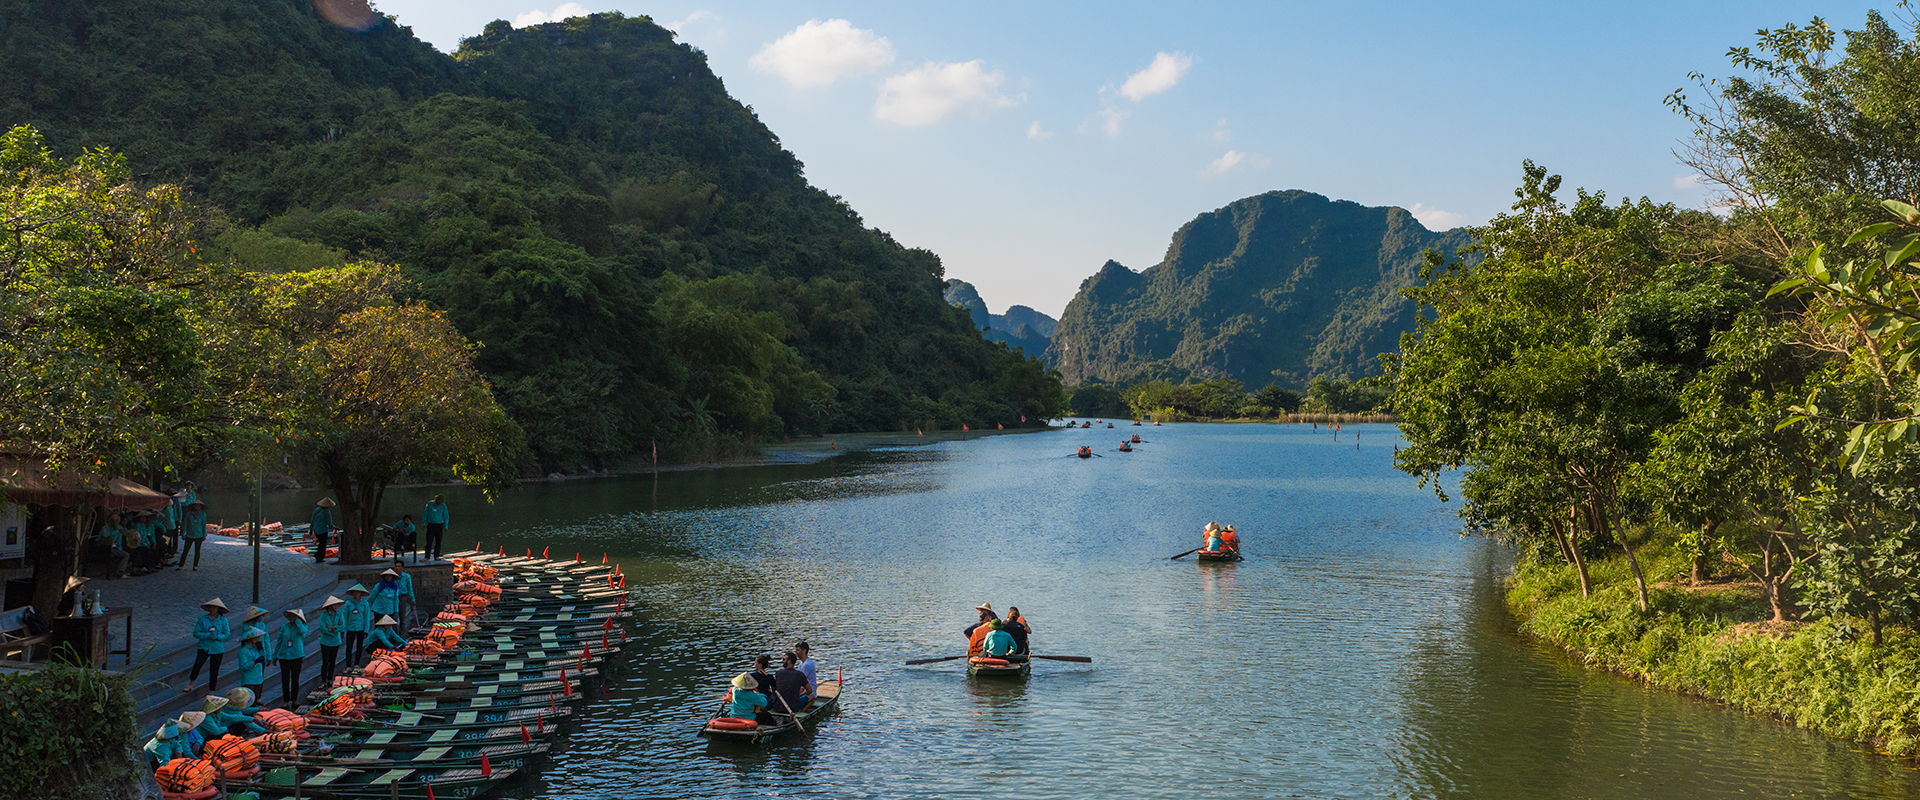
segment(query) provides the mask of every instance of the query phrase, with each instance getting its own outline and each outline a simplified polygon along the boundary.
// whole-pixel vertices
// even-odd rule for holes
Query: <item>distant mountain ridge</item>
[[[1042,358],[1058,322],[1051,317],[1024,305],[1011,305],[1005,314],[990,314],[985,302],[970,283],[956,279],[946,279],[944,296],[948,303],[966,309],[977,327],[983,329],[983,337],[991,341],[1001,341],[1020,349],[1029,357]]]
[[[1162,263],[1136,273],[1111,259],[1083,284],[1054,329],[1046,359],[1070,385],[1094,380],[1117,384],[1146,379],[1237,378],[1251,385],[1299,385],[1318,374],[1368,375],[1378,373],[1377,354],[1397,349],[1400,334],[1414,327],[1414,307],[1398,290],[1415,284],[1424,249],[1449,253],[1470,241],[1464,229],[1430,232],[1403,208],[1366,206],[1296,189],[1251,196],[1197,217],[1175,233]]]

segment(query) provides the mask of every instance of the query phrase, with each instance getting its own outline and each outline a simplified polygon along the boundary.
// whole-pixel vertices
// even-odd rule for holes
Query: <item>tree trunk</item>
[[[1698,552],[1692,557],[1690,582],[1696,586],[1706,583],[1708,579],[1707,545],[1718,525],[1718,520],[1708,520],[1703,527]]]
[[[1567,536],[1568,542],[1568,550],[1571,554],[1579,579],[1583,598],[1591,597],[1591,584],[1587,568],[1580,550],[1576,534],[1577,527],[1574,523],[1578,516],[1578,507],[1570,507]]]
[[[1632,574],[1635,580],[1640,610],[1644,613],[1651,611],[1646,583],[1636,557],[1624,533],[1616,532],[1609,515],[1605,509],[1600,507],[1598,498],[1594,502],[1593,514],[1596,520],[1605,531],[1619,542],[1627,557]]]

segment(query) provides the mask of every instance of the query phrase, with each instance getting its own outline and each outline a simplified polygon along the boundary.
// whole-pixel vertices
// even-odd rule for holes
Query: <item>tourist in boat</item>
[[[222,662],[231,634],[231,625],[227,618],[228,609],[220,599],[216,597],[202,604],[203,613],[196,621],[193,632],[196,643],[195,660],[188,679],[182,686],[183,693],[191,693],[203,666],[208,667],[207,691],[212,692],[216,687]]]
[[[297,704],[297,697],[301,684],[300,675],[306,652],[306,640],[308,628],[304,612],[298,609],[283,611],[284,623],[275,635],[273,653],[279,667],[283,692],[283,702],[288,709]]]
[[[728,707],[727,716],[738,719],[750,719],[769,724],[775,720],[765,712],[769,704],[768,696],[756,691],[757,682],[752,672],[737,675],[732,681],[733,688],[727,694]]]
[[[981,647],[988,630],[984,627],[987,621],[999,619],[988,602],[975,607],[979,614],[979,618],[977,622],[963,629],[962,634],[969,642],[969,656],[981,656]]]
[[[1207,524],[1204,530],[1204,544],[1200,552],[1214,553],[1219,551],[1220,537],[1220,525],[1216,520]]]
[[[776,684],[770,669],[771,656],[763,654],[755,657],[751,674],[755,682],[754,690],[770,700],[774,693]]]
[[[1239,547],[1239,540],[1236,529],[1233,525],[1229,524],[1220,533],[1220,546],[1223,551],[1238,555]]]
[[[783,656],[783,667],[774,673],[776,698],[770,700],[769,709],[776,713],[801,712],[812,699],[806,674],[796,667],[800,659],[794,651],[788,651]]]
[[[1026,655],[1029,651],[1029,636],[1032,628],[1016,606],[1009,606],[1003,628],[1016,642],[1015,655]]]
[[[266,670],[271,661],[270,656],[265,647],[266,632],[263,628],[255,626],[247,628],[243,634],[238,656],[239,684],[250,691],[257,699],[263,692]]]
[[[392,616],[381,616],[377,623],[368,643],[369,649],[403,651],[407,642],[397,633],[398,623]]]
[[[313,550],[316,563],[324,563],[325,553],[334,527],[332,511],[336,503],[329,497],[322,497],[316,502],[316,506],[310,516],[310,534],[313,539]]]
[[[450,519],[449,510],[441,495],[435,494],[423,511],[422,521],[426,528],[425,547],[426,555],[429,560],[436,560],[442,558],[442,546],[445,529]]]
[[[357,583],[347,590],[348,598],[342,606],[343,624],[343,645],[345,657],[348,661],[355,661],[361,657],[374,617],[367,599],[370,593],[362,584]]]
[[[1004,659],[1014,654],[1017,644],[1013,636],[1006,631],[1004,622],[996,619],[987,622],[985,626],[988,631],[982,642],[982,654],[986,657]]]
[[[319,629],[320,659],[320,683],[323,688],[331,687],[335,672],[335,662],[344,640],[345,628],[345,616],[342,610],[345,601],[335,596],[328,596],[315,615],[315,624]]]
[[[817,668],[814,662],[810,657],[810,646],[806,641],[802,640],[795,645],[794,652],[797,656],[796,669],[800,670],[807,677],[807,692],[809,696],[817,696]]]
[[[196,572],[207,534],[205,510],[207,505],[189,493],[190,500],[184,506],[181,524],[182,547],[176,569],[187,567],[188,553],[192,552],[192,567]]]

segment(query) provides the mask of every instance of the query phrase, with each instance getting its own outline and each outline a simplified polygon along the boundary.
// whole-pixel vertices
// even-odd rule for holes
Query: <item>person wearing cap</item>
[[[176,758],[194,758],[193,754],[186,739],[179,735],[179,728],[175,722],[169,721],[161,725],[142,749],[148,760],[150,769],[155,769]]]
[[[817,694],[817,667],[810,657],[810,645],[804,639],[796,644],[793,651],[798,658],[795,667],[805,675],[807,680],[807,691],[810,696]]]
[[[370,593],[362,584],[357,583],[347,590],[348,597],[342,607],[345,658],[351,661],[357,660],[361,655],[374,618],[367,598]]]
[[[193,632],[196,641],[195,660],[188,679],[182,686],[182,692],[191,693],[203,665],[208,667],[209,679],[207,685],[207,692],[214,691],[218,682],[221,665],[231,634],[231,626],[227,617],[228,609],[220,599],[216,597],[201,604],[202,614],[196,621]]]
[[[331,687],[335,672],[335,661],[344,639],[345,627],[345,620],[343,611],[344,601],[334,596],[329,596],[322,604],[315,617],[315,624],[319,629],[320,659],[320,681],[323,688]]]
[[[436,560],[442,558],[442,546],[445,530],[450,518],[449,510],[441,495],[435,494],[423,509],[422,521],[425,526],[425,550],[429,560]]]
[[[369,639],[368,645],[370,649],[379,649],[403,651],[407,642],[397,634],[398,622],[391,616],[382,615],[379,619]]]
[[[265,728],[255,723],[252,716],[260,711],[252,706],[254,698],[251,690],[241,687],[236,687],[219,698],[224,701],[217,709],[207,712],[224,733],[244,737],[256,736],[266,732]],[[210,705],[214,698],[210,696],[206,699]],[[207,711],[207,706],[203,705],[202,710]]]
[[[977,622],[964,628],[961,634],[969,640],[969,656],[980,656],[983,641],[989,631],[985,626],[988,621],[998,619],[990,604],[984,603],[975,607],[979,614],[979,618]]]
[[[237,652],[238,681],[241,686],[249,690],[255,698],[262,698],[266,671],[272,661],[265,645],[266,633],[263,627],[248,626],[242,636],[242,643]]]
[[[283,702],[289,709],[297,704],[297,695],[301,686],[300,673],[306,653],[306,640],[308,629],[304,612],[298,609],[290,609],[284,612],[285,621],[274,637],[273,654],[278,663],[283,691]]]
[[[335,502],[329,497],[322,497],[316,502],[316,506],[310,517],[310,532],[314,540],[313,549],[316,563],[324,563],[326,550],[331,539],[331,534],[334,527],[332,512]]]
[[[768,707],[769,697],[755,690],[757,684],[752,672],[739,674],[732,681],[732,688],[728,694],[728,716],[733,718],[772,722],[765,712]]]
[[[207,536],[206,526],[205,503],[190,493],[182,515],[181,524],[182,545],[176,570],[187,567],[188,553],[192,552],[192,568],[197,570],[205,540]]]

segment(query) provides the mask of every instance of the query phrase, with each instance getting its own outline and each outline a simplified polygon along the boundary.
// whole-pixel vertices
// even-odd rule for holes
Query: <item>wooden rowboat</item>
[[[543,706],[456,710],[447,714],[432,714],[414,710],[392,711],[376,708],[365,711],[366,720],[308,715],[310,730],[342,730],[392,728],[415,730],[466,729],[507,725],[542,725],[571,716],[572,706],[559,706],[551,710]]]
[[[714,741],[724,741],[742,743],[757,743],[799,729],[803,723],[821,716],[831,709],[836,707],[841,695],[841,684],[837,681],[821,681],[816,684],[817,697],[806,707],[798,711],[798,721],[782,717],[775,717],[783,721],[776,724],[758,725],[745,729],[725,727],[716,727],[716,721],[726,719],[724,709],[718,713],[703,726],[700,734]]]
[[[968,658],[967,674],[971,677],[1025,677],[1031,674],[1031,659],[1024,657],[1015,657],[1018,659],[995,659],[976,657]]]
[[[1202,550],[1195,553],[1197,560],[1201,562],[1230,562],[1244,560],[1237,552],[1229,551],[1210,551]]]
[[[230,786],[272,797],[291,797],[296,793],[295,780],[300,796],[312,798],[365,798],[375,800],[397,796],[406,800],[423,800],[428,797],[428,781],[434,798],[470,798],[482,795],[514,773],[513,768],[494,768],[486,775],[481,769],[465,766],[397,767],[389,769],[360,770],[337,766],[315,767],[274,767],[252,781],[235,782]]]
[[[536,757],[549,751],[551,744],[539,741],[527,743],[514,741],[486,744],[435,745],[412,748],[384,748],[343,745],[333,748],[331,755],[300,754],[297,763],[288,757],[263,754],[262,760],[272,765],[295,763],[312,766],[340,766],[363,770],[408,765],[448,766],[478,764],[484,756],[493,768],[522,768]]]

